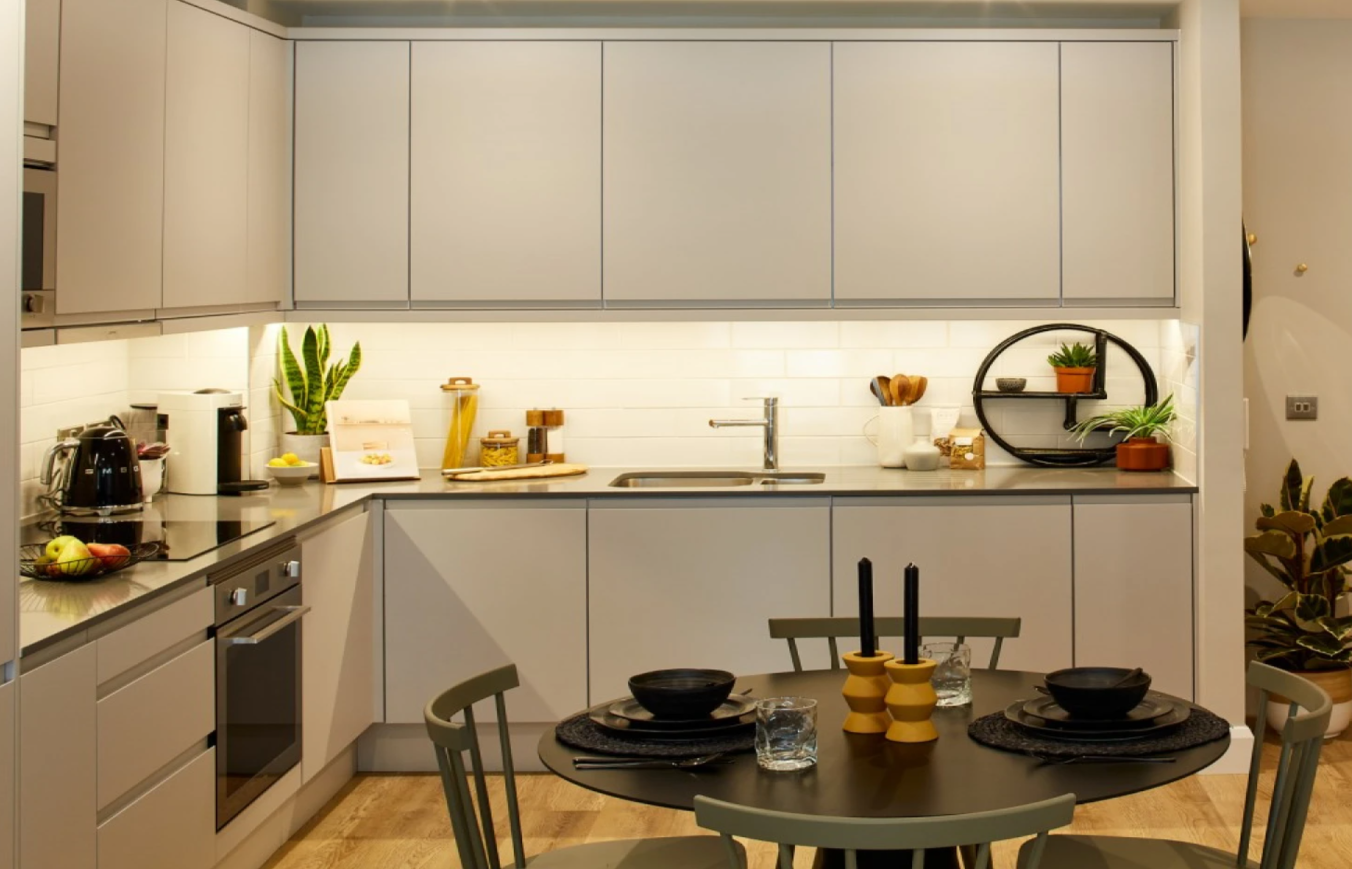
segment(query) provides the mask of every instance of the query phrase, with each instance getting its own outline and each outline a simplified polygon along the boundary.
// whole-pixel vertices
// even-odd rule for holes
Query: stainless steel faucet
[[[709,424],[711,428],[732,427],[764,427],[764,457],[763,466],[765,470],[778,470],[778,399],[774,397],[763,398],[749,398],[745,400],[759,400],[763,402],[764,410],[764,418],[760,420],[710,420]]]

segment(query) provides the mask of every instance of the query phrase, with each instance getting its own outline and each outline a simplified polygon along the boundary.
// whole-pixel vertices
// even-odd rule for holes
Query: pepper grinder
[[[564,421],[564,412],[559,409],[534,409],[526,411],[527,437],[527,454],[526,461],[531,463],[546,461],[557,463],[565,463],[562,429]]]

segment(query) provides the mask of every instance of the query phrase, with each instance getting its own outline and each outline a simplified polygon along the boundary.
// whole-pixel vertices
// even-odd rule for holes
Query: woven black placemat
[[[555,733],[560,742],[573,747],[600,754],[677,759],[695,757],[713,753],[726,753],[754,750],[754,726],[739,727],[727,734],[714,737],[679,741],[656,741],[637,736],[622,735],[608,731],[591,721],[585,712],[565,720],[556,726]]]
[[[1223,738],[1229,734],[1229,723],[1204,709],[1192,707],[1190,717],[1176,729],[1158,735],[1124,741],[1071,741],[1050,739],[1033,733],[1008,720],[1003,712],[993,713],[974,720],[968,727],[969,736],[977,742],[994,748],[1024,753],[1032,752],[1043,756],[1068,758],[1083,755],[1139,756],[1165,753],[1193,748]]]

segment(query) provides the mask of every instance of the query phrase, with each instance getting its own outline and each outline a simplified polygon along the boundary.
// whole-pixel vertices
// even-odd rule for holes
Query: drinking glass
[[[800,697],[778,697],[758,700],[756,704],[756,727],[755,744],[758,764],[761,768],[776,771],[800,770],[815,765],[817,761],[817,700]]]
[[[965,644],[952,642],[936,642],[924,644],[921,649],[921,656],[935,661],[937,665],[930,681],[936,694],[938,707],[953,707],[969,705],[972,701],[971,678],[971,648]]]

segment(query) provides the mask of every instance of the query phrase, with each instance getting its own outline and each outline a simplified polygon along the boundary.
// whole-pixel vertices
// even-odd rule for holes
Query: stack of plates
[[[1141,703],[1124,717],[1111,719],[1085,719],[1072,717],[1049,696],[1014,702],[1005,711],[1006,718],[1038,736],[1053,739],[1079,741],[1121,741],[1158,736],[1181,725],[1190,715],[1189,704],[1150,692]]]
[[[610,733],[661,741],[684,741],[706,739],[725,736],[755,724],[755,700],[743,695],[731,696],[712,713],[697,719],[681,720],[654,717],[631,696],[595,707],[589,711],[588,716],[592,722]]]

